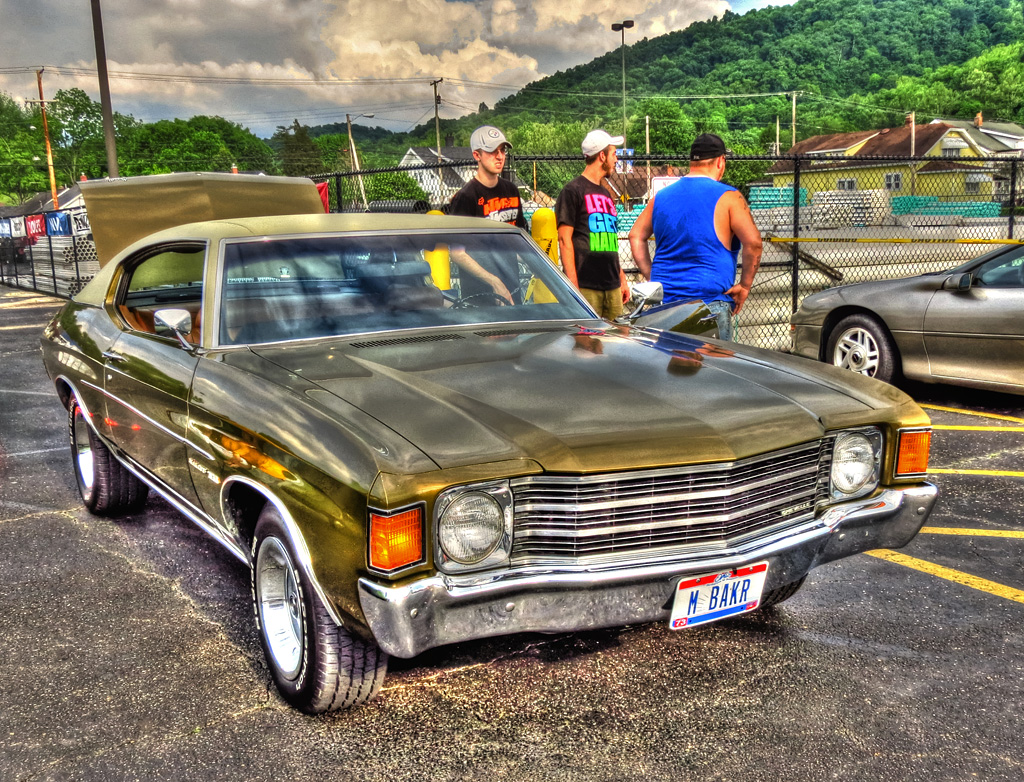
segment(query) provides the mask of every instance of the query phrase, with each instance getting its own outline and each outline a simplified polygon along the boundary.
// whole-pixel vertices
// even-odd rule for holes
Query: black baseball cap
[[[727,149],[722,139],[717,135],[712,133],[698,135],[691,146],[690,155],[690,161],[706,160],[729,154],[730,151]]]

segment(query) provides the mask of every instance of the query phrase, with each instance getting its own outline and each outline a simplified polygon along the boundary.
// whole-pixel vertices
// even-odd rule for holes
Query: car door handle
[[[102,357],[110,362],[119,363],[127,360],[126,356],[118,352],[111,350],[102,351]]]

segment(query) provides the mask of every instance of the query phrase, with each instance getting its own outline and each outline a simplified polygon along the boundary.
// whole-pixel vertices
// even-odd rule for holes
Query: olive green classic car
[[[270,671],[284,699],[310,713],[361,704],[379,691],[390,655],[408,658],[439,645],[518,632],[563,632],[655,621],[684,629],[778,603],[795,593],[813,567],[872,548],[903,546],[914,537],[933,507],[937,490],[926,481],[930,420],[910,398],[884,383],[793,357],[682,334],[600,321],[525,233],[493,221],[426,215],[302,214],[192,222],[147,235],[118,252],[48,326],[42,341],[44,363],[66,408],[75,476],[85,505],[98,515],[139,511],[152,488],[250,567],[256,619]]]

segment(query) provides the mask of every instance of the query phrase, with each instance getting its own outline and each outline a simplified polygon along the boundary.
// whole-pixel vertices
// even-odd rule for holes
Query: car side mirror
[[[156,311],[154,315],[154,323],[171,331],[185,349],[191,351],[193,347],[187,340],[187,335],[192,331],[192,316],[189,310],[170,308]]]
[[[664,294],[663,291],[663,286],[661,282],[652,282],[648,281],[635,284],[632,288],[633,298],[638,301],[633,310],[624,316],[624,319],[628,321],[636,317],[643,308],[649,305],[656,305],[662,303]]]
[[[946,278],[943,283],[942,288],[946,290],[967,291],[972,287],[973,279],[971,273],[964,273],[957,275],[952,275]]]

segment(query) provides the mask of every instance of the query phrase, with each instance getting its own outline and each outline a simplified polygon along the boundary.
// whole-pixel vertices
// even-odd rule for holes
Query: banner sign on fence
[[[12,238],[21,238],[27,235],[26,231],[25,218],[22,216],[15,216],[10,218],[11,234]]]
[[[65,212],[52,212],[47,214],[45,219],[47,235],[67,237],[72,235],[72,227],[69,213]]]
[[[27,235],[34,239],[46,235],[46,221],[42,214],[25,216],[25,226]]]
[[[12,238],[10,220],[6,218],[0,218],[0,238]]]
[[[91,228],[86,210],[71,213],[72,228],[74,236],[82,236],[91,233]]]

